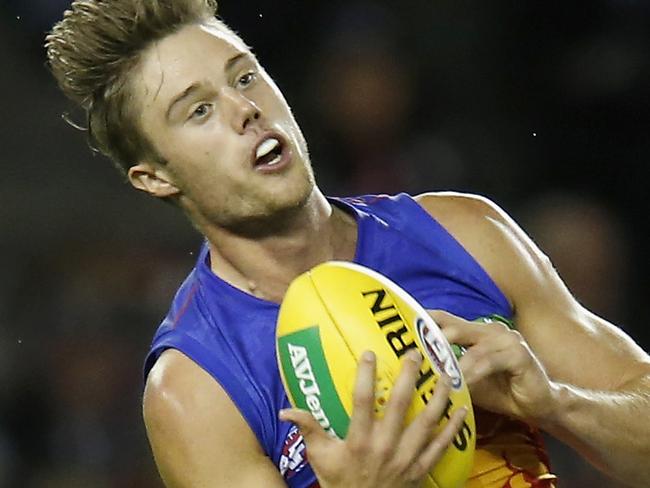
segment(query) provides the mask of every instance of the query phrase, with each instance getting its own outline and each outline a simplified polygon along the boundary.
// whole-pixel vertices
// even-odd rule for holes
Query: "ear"
[[[174,184],[173,179],[164,169],[159,166],[149,163],[140,163],[130,168],[127,175],[132,186],[139,190],[143,191],[155,197],[164,198],[172,196],[180,193],[180,189]]]

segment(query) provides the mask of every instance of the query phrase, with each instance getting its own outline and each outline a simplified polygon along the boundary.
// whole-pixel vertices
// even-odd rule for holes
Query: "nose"
[[[251,100],[243,94],[235,89],[227,88],[222,94],[222,98],[229,102],[226,104],[230,109],[229,117],[232,127],[237,133],[242,134],[248,129],[251,124],[258,120],[261,116],[261,109]]]

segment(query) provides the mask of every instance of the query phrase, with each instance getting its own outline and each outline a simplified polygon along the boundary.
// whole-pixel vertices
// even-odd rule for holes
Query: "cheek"
[[[189,168],[193,171],[207,169],[222,165],[237,155],[237,148],[233,141],[224,136],[222,131],[212,129],[206,125],[198,128],[192,128],[169,134],[162,143],[163,154],[169,162],[175,162],[180,166]]]
[[[274,115],[285,114],[290,114],[291,111],[284,96],[278,87],[268,75],[265,72],[258,87],[259,90],[256,94],[263,110]]]
[[[214,193],[215,189],[223,190],[229,188],[235,191],[239,191],[238,186],[248,179],[242,170],[241,155],[232,150],[228,151],[221,145],[217,147],[213,144],[203,144],[197,143],[175,148],[172,154],[173,159],[169,160],[170,167],[177,177],[181,188],[192,194],[197,198],[203,199]]]

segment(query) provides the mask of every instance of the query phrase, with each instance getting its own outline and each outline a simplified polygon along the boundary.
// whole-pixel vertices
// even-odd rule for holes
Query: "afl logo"
[[[460,370],[454,354],[442,332],[435,326],[430,326],[423,318],[417,318],[416,325],[417,333],[429,359],[434,367],[440,374],[445,373],[450,377],[452,388],[458,390],[462,385],[462,378]]]

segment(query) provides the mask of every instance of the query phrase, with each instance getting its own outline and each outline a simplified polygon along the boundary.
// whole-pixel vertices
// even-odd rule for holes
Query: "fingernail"
[[[285,420],[288,412],[288,409],[281,409],[279,412],[279,417],[281,420]]]
[[[420,352],[416,349],[410,349],[407,354],[407,358],[412,361],[419,364],[422,360],[422,356]]]
[[[373,351],[364,351],[361,357],[362,360],[366,362],[371,362],[374,360],[375,356]]]

